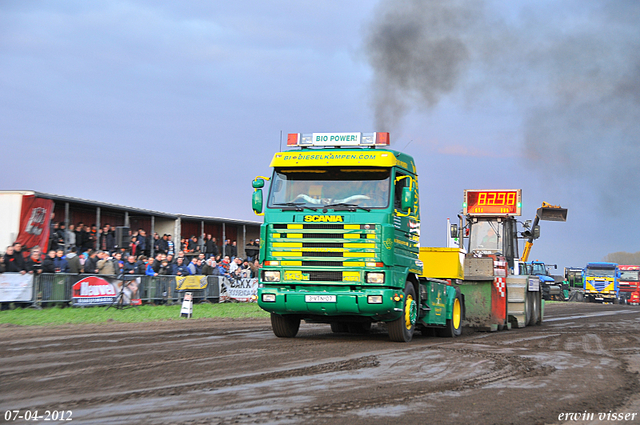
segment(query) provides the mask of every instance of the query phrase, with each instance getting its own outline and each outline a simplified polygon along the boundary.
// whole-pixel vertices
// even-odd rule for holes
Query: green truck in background
[[[280,338],[297,336],[301,320],[330,324],[333,332],[365,333],[375,321],[386,323],[391,341],[410,342],[415,330],[446,336],[459,336],[464,315],[464,298],[459,289],[448,281],[423,277],[423,264],[419,257],[420,219],[418,185],[415,163],[411,156],[389,149],[389,133],[312,133],[314,134],[288,134],[287,145],[295,150],[276,153],[271,161],[272,177],[257,177],[253,182],[252,206],[255,213],[265,217],[261,230],[260,258],[263,263],[259,278],[258,304],[271,314],[273,333]],[[267,180],[271,180],[268,191],[264,188]]]

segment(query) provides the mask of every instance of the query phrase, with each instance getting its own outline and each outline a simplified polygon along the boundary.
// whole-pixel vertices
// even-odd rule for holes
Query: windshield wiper
[[[324,205],[324,208],[332,208],[336,211],[341,210],[337,208],[334,207],[344,207],[343,211],[344,210],[351,211],[356,211],[358,208],[368,212],[372,211],[370,210],[372,209],[360,206],[350,203],[336,203],[332,204]]]
[[[284,203],[277,203],[272,205],[277,206],[281,206],[286,207],[281,209],[284,211],[301,211],[305,208],[309,209],[313,211],[317,211],[317,208],[306,206],[305,207],[306,202],[288,202]],[[286,208],[289,207],[291,208]]]

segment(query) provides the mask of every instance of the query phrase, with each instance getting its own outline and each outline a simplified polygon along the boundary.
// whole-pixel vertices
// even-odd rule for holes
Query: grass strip
[[[10,324],[24,326],[34,326],[91,323],[116,322],[133,323],[173,320],[186,320],[180,316],[181,305],[161,306],[154,306],[144,305],[137,308],[130,308],[119,310],[114,308],[98,307],[75,308],[71,307],[62,308],[58,307],[50,307],[39,310],[32,308],[19,308],[0,312],[0,324]],[[251,318],[268,318],[270,314],[263,310],[255,303],[230,303],[212,304],[204,303],[193,305],[193,318],[230,318],[234,319]]]

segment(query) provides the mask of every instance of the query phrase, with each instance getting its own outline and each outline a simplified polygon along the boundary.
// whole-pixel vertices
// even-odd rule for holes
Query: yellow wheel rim
[[[417,314],[417,307],[412,295],[407,295],[405,303],[405,325],[407,330],[410,330],[416,322]]]
[[[458,329],[460,328],[461,318],[461,306],[460,302],[458,298],[455,298],[453,308],[452,318],[453,322],[454,329]]]

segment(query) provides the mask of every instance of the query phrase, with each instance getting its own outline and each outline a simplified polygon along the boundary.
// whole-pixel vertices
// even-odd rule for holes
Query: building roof
[[[55,202],[65,202],[93,207],[100,207],[101,209],[118,210],[130,213],[140,214],[161,217],[186,220],[213,221],[238,224],[243,225],[260,225],[263,223],[256,221],[240,220],[220,217],[193,215],[174,213],[170,213],[121,205],[80,198],[28,190],[0,190],[0,194],[7,193],[13,193],[27,195],[34,195],[40,198],[49,199]]]

